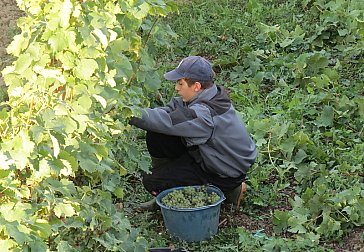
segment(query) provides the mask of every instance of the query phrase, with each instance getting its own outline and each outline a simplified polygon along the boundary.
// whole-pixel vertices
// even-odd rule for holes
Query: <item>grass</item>
[[[354,55],[338,50],[342,44],[331,44],[325,35],[340,40],[332,29],[333,24],[322,22],[319,9],[313,6],[316,1],[277,1],[265,0],[255,1],[217,0],[213,2],[204,0],[179,1],[179,12],[162,20],[179,36],[168,45],[155,49],[161,73],[174,67],[180,60],[188,55],[201,55],[211,60],[218,75],[216,82],[229,88],[232,100],[257,143],[260,155],[248,175],[249,193],[240,211],[235,214],[224,206],[220,218],[228,221],[220,227],[219,234],[210,241],[191,244],[175,241],[166,232],[160,212],[130,213],[133,225],[139,227],[153,247],[184,247],[192,251],[313,251],[353,250],[358,247],[350,241],[357,232],[363,232],[362,224],[355,230],[352,223],[341,222],[340,232],[332,231],[328,223],[324,232],[316,236],[316,231],[325,224],[321,217],[309,219],[315,212],[315,204],[306,196],[312,193],[313,200],[321,199],[333,222],[341,220],[335,217],[336,211],[344,211],[326,203],[334,199],[336,194],[340,194],[336,185],[344,192],[355,186],[363,188],[362,177],[337,175],[341,171],[356,175],[363,167],[364,156],[360,154],[364,141],[360,116],[360,102],[355,105],[345,101],[346,97],[359,101],[363,101],[363,73],[360,43],[351,48]],[[294,220],[298,219],[295,211],[307,211],[302,224],[309,232],[298,234],[287,229],[295,227]],[[135,185],[128,200],[142,201],[150,197],[140,185]],[[279,223],[282,230],[272,223],[276,211],[290,214],[286,223]],[[165,81],[160,91],[166,101],[173,95],[173,85]],[[322,111],[331,105],[334,109],[333,120],[325,116]],[[337,23],[341,22],[335,13],[324,13]],[[349,195],[357,200],[363,200],[361,196]],[[320,186],[327,186],[324,194]],[[341,67],[335,64],[340,58]],[[295,196],[302,197],[293,202]],[[324,82],[325,75],[330,79]],[[306,56],[307,61],[300,62]],[[344,239],[344,243],[337,242]]]

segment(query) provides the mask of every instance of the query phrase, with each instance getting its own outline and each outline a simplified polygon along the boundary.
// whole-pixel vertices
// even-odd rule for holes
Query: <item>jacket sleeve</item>
[[[166,111],[165,108],[156,108],[152,109],[148,108],[142,110],[142,118],[133,118],[130,123],[135,126],[145,130],[152,131],[164,134],[171,135],[180,136],[185,138],[188,146],[196,145],[205,143],[211,136],[214,128],[212,117],[209,110],[205,105],[197,104],[190,107],[185,107],[179,106],[174,110],[170,112]]]
[[[162,109],[168,112],[169,113],[176,109],[177,106],[179,106],[178,102],[179,104],[179,102],[176,98],[172,98],[172,99],[166,106],[162,107],[159,108]]]

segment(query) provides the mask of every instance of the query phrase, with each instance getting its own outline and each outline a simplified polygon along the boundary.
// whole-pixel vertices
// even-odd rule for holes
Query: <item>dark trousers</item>
[[[180,186],[186,186],[212,184],[220,188],[223,192],[227,192],[235,188],[241,184],[245,177],[245,174],[237,178],[222,178],[214,174],[205,172],[195,161],[189,154],[187,148],[181,141],[181,137],[173,136],[152,132],[147,132],[146,137],[147,148],[152,158],[166,159],[167,161],[161,165],[151,169],[151,173],[147,173],[143,174],[143,185],[151,193],[157,193],[170,188]]]

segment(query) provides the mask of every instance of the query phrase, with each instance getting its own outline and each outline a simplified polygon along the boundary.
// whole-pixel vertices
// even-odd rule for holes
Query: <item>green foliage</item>
[[[172,64],[189,54],[203,55],[211,60],[218,75],[217,83],[228,87],[234,104],[256,142],[259,152],[256,163],[249,172],[248,182],[251,188],[245,207],[250,209],[262,207],[279,208],[272,213],[275,235],[289,235],[304,242],[301,248],[286,246],[278,238],[263,247],[268,251],[311,249],[322,240],[338,239],[357,226],[363,226],[363,199],[364,129],[363,125],[364,77],[363,60],[364,46],[364,7],[362,1],[315,0],[311,1],[250,1],[218,0],[212,6],[203,0],[196,0],[190,3],[181,2],[180,15],[168,17],[168,23],[179,36],[171,50],[159,48],[162,60],[172,59]],[[279,199],[283,196],[289,198],[289,204],[283,210]],[[291,195],[284,195],[289,188]]]
[[[271,218],[275,228],[272,238],[257,233],[253,236],[242,229],[222,229],[212,241],[181,245],[197,251],[326,251],[318,246],[319,242],[341,237],[355,226],[363,226],[364,100],[363,91],[364,7],[361,0],[347,1],[334,0],[278,1],[262,0],[256,1],[218,0],[212,5],[206,0],[180,1],[179,16],[174,15],[161,19],[176,8],[175,3],[161,0],[139,1],[80,1],[70,0],[58,1],[29,0],[18,3],[26,15],[17,21],[22,33],[15,36],[7,51],[17,59],[2,72],[8,89],[8,101],[0,104],[0,242],[2,250],[26,250],[91,251],[106,250],[145,251],[148,246],[143,234],[157,246],[169,246],[169,238],[151,230],[145,230],[141,233],[130,224],[123,211],[121,202],[130,194],[124,176],[148,170],[148,158],[138,145],[141,133],[127,125],[128,118],[136,113],[135,107],[164,101],[158,93],[156,101],[145,92],[158,89],[161,83],[153,58],[157,58],[162,71],[170,67],[188,54],[198,54],[210,58],[218,75],[218,81],[228,87],[235,105],[256,142],[260,153],[248,176],[249,193],[244,206],[246,211],[262,207],[274,209]],[[279,198],[289,190],[289,205],[282,207]],[[160,94],[171,94],[171,88],[161,85]],[[143,228],[153,228],[152,223],[139,224]],[[292,241],[279,237],[291,235]],[[169,44],[170,36],[177,39]]]
[[[295,31],[286,31],[275,26],[261,26],[261,34],[256,37],[262,42],[260,50],[265,53],[260,62],[260,78],[258,83],[254,81],[257,76],[245,78],[248,84],[239,84],[233,87],[239,95],[243,92],[238,89],[243,85],[248,85],[252,90],[256,90],[252,97],[258,101],[265,95],[265,110],[258,108],[265,116],[255,117],[256,112],[250,116],[249,112],[254,110],[255,105],[251,103],[247,104],[251,109],[243,114],[249,118],[249,128],[263,152],[268,154],[267,158],[262,157],[252,172],[252,177],[264,172],[268,181],[273,170],[282,183],[290,182],[289,178],[296,180],[296,195],[291,203],[293,209],[289,211],[275,211],[272,222],[276,225],[276,232],[286,231],[306,237],[314,233],[319,238],[341,237],[344,231],[351,227],[363,225],[362,215],[363,187],[362,180],[363,156],[361,152],[364,139],[361,108],[363,83],[363,70],[354,55],[363,54],[363,27],[357,22],[357,18],[364,13],[364,9],[355,2],[329,1],[317,1],[305,12],[310,19],[316,15],[320,25],[311,30],[310,20],[304,20],[306,33],[296,25]],[[343,66],[348,65],[358,66],[359,79],[348,78]],[[350,30],[350,33],[341,33],[338,27]],[[256,189],[259,190],[259,181],[253,181]],[[259,172],[258,167],[268,167]],[[343,51],[344,46],[349,49]],[[338,198],[341,194],[346,196]]]
[[[239,240],[239,251],[264,251],[268,252],[283,251],[304,251],[306,250],[315,252],[319,252],[330,251],[318,245],[317,238],[312,235],[306,239],[300,239],[296,240],[288,239],[273,238],[269,238],[264,234],[257,232],[253,235],[249,233],[242,228],[238,228]]]
[[[124,159],[115,156],[115,144],[124,145],[124,150],[134,145],[127,138],[130,131],[127,121],[135,113],[133,107],[149,104],[143,91],[158,87],[160,81],[146,43],[150,36],[144,25],[175,9],[173,2],[155,1],[118,1],[114,0],[88,1],[65,0],[59,1],[28,0],[17,2],[26,15],[17,20],[21,33],[17,35],[6,50],[16,58],[12,65],[5,68],[2,73],[8,89],[8,101],[1,103],[0,122],[0,238],[2,249],[41,251],[51,250],[66,251],[93,251],[97,250],[146,251],[147,243],[130,224],[123,211],[113,203],[122,200],[124,194],[123,177],[129,170],[122,164],[131,159],[127,152]]]

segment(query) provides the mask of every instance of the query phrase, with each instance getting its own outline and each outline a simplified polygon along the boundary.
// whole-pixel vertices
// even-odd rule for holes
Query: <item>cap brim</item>
[[[185,77],[179,73],[175,70],[172,70],[172,71],[165,73],[164,76],[165,79],[171,81],[176,81],[181,79]]]

